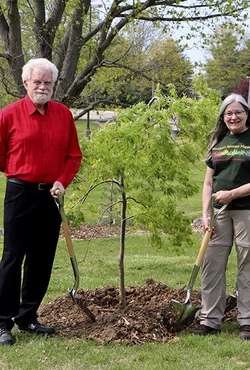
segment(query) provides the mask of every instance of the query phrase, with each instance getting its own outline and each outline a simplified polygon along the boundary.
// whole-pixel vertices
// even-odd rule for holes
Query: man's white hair
[[[51,62],[45,58],[38,58],[34,59],[31,59],[27,64],[23,66],[22,77],[22,81],[30,81],[32,72],[32,70],[38,67],[48,71],[51,71],[52,75],[53,82],[55,83],[56,79],[57,81],[58,74],[58,70],[56,66]]]

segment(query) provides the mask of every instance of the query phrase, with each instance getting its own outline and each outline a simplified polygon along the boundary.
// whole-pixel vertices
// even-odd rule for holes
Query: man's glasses
[[[234,115],[237,117],[241,116],[244,112],[245,114],[245,110],[238,110],[240,111],[230,112],[232,111],[226,112],[225,111],[224,115],[226,118],[230,118]]]

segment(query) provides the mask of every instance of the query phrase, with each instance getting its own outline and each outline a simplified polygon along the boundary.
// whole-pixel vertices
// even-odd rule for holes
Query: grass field
[[[225,370],[250,369],[250,343],[241,341],[238,337],[238,323],[222,325],[222,334],[218,336],[196,337],[189,334],[182,334],[166,343],[150,343],[138,346],[129,343],[120,345],[115,343],[108,343],[104,345],[81,338],[77,340],[68,340],[61,338],[41,338],[31,335],[22,335],[14,327],[13,331],[16,341],[12,347],[0,347],[0,369],[13,370],[57,369],[74,370],[78,369],[97,370],[173,370],[190,369],[195,370],[206,369]],[[165,248],[152,248],[149,244],[146,236],[126,236],[125,269],[125,285],[145,285],[145,278],[152,278],[156,281],[160,281],[173,288],[178,288],[187,285],[201,242],[201,233],[193,233],[194,244],[192,248],[177,251],[173,249],[165,235]],[[119,238],[114,238],[92,240],[88,246],[86,241],[79,240],[73,242],[79,266],[80,276],[80,289],[92,289],[109,285],[118,286],[118,268]],[[49,302],[56,297],[66,294],[67,288],[71,287],[74,279],[65,241],[60,239],[58,246],[49,288],[43,302]],[[193,219],[201,216],[201,191],[205,168],[204,162],[192,168],[192,180],[198,185],[200,189],[194,197],[184,200],[178,206]],[[228,293],[234,293],[237,272],[235,251],[233,251],[229,260],[227,275],[227,287]],[[2,221],[2,208],[5,185],[5,177],[0,175],[0,218]],[[200,286],[200,274],[193,288],[198,290]],[[78,130],[85,131],[81,121],[81,126]],[[85,258],[87,247],[90,251]]]
[[[136,370],[181,369],[186,368],[197,369],[250,369],[250,358],[249,343],[240,341],[238,337],[238,325],[234,323],[229,325],[223,324],[221,336],[198,338],[184,333],[166,343],[153,343],[136,346],[130,343],[121,345],[113,343],[102,345],[82,338],[77,340],[68,340],[61,338],[41,338],[30,335],[23,335],[14,328],[13,332],[16,342],[12,347],[0,347],[0,369],[35,369],[69,369]],[[157,281],[161,281],[169,286],[178,288],[186,285],[189,279],[200,244],[202,234],[194,234],[195,246],[179,255],[169,246],[165,249],[156,249],[149,247],[146,236],[128,236],[126,242],[125,269],[125,285],[145,285],[145,279],[150,277]],[[93,240],[90,244],[90,252],[85,260],[83,261],[87,246],[85,241],[73,241],[78,260],[80,275],[80,287],[84,289],[91,289],[108,285],[118,285],[118,262],[119,238]],[[72,286],[73,276],[65,242],[60,240],[58,247],[51,280],[44,302],[48,302],[58,296],[66,294],[67,288]],[[228,269],[228,293],[234,292],[236,273],[236,259],[234,251],[230,258]],[[200,283],[200,276],[198,276],[194,289],[199,289]]]

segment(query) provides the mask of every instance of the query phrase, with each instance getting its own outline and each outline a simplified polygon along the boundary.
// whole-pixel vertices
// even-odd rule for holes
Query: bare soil
[[[177,325],[178,314],[174,312],[172,299],[184,303],[186,296],[186,287],[179,289],[173,289],[160,282],[156,282],[149,277],[145,282],[145,286],[130,286],[126,287],[126,307],[123,309],[119,303],[119,287],[109,286],[92,290],[86,290],[78,289],[75,304],[69,295],[58,297],[48,304],[43,304],[39,309],[39,321],[55,328],[57,336],[71,338],[76,340],[79,338],[87,338],[96,340],[101,343],[114,341],[119,343],[126,342],[130,342],[139,345],[148,342],[160,341],[164,342],[178,340],[178,333],[191,331],[198,322],[196,318],[189,326]],[[89,238],[93,233],[94,229],[83,224],[81,228],[81,234],[78,230],[70,229],[74,238]],[[103,227],[102,231],[98,228],[98,236],[95,233],[95,237],[108,237],[113,236],[120,232],[113,227]],[[225,313],[224,322],[236,321],[237,308],[235,308]],[[192,305],[195,307],[201,304],[201,295],[200,291],[192,291]]]

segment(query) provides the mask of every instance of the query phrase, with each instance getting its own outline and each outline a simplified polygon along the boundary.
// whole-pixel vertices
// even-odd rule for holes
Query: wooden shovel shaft
[[[202,263],[203,258],[206,251],[207,247],[208,244],[212,233],[212,229],[209,230],[211,231],[206,231],[205,235],[202,242],[198,255],[196,261],[196,266],[200,267]]]
[[[72,241],[68,224],[64,210],[63,203],[63,198],[62,193],[58,190],[57,189],[56,193],[58,196],[59,207],[59,211],[61,216],[62,221],[62,225],[64,232],[65,237],[68,250],[70,257],[71,258],[72,258],[76,255],[75,254]]]
[[[72,241],[70,234],[69,227],[67,221],[62,221],[62,225],[64,232],[64,234],[66,241],[67,246],[70,257],[71,258],[72,258],[76,255],[75,254],[73,246]]]
[[[210,231],[206,231],[206,232],[203,238],[202,242],[196,261],[195,265],[199,267],[201,266],[203,258],[207,248],[207,246],[211,237],[212,233],[212,229],[216,219],[221,212],[227,207],[227,204],[222,206],[215,216],[215,213],[214,215],[213,203],[213,199],[216,199],[216,198],[218,194],[219,193],[213,194],[211,198],[211,205],[212,215],[210,223]]]

